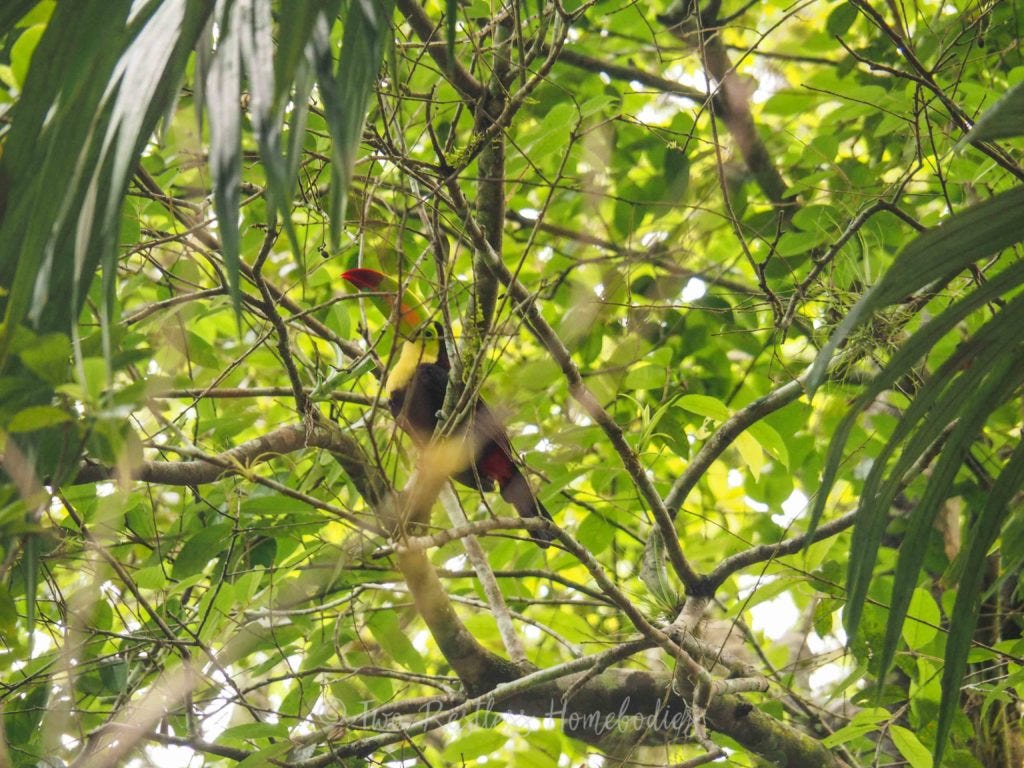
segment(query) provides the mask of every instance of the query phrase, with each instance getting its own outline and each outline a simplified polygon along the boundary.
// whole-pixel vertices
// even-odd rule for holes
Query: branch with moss
[[[705,587],[702,579],[688,562],[680,546],[670,514],[635,452],[626,440],[622,429],[601,405],[586,384],[570,353],[555,331],[540,313],[535,298],[516,278],[503,263],[499,255],[490,249],[485,234],[471,217],[464,214],[468,209],[466,201],[457,185],[451,182],[448,187],[456,208],[463,212],[467,229],[475,245],[487,259],[488,265],[508,291],[514,302],[515,308],[561,369],[568,383],[570,393],[607,435],[634,483],[649,506],[665,541],[670,561],[688,593],[694,595],[703,594]]]
[[[450,59],[447,46],[440,24],[436,24],[430,19],[422,5],[416,0],[395,0],[399,10],[405,17],[413,31],[425,46],[427,51],[450,81],[463,97],[474,101],[484,96],[485,87],[460,61]]]

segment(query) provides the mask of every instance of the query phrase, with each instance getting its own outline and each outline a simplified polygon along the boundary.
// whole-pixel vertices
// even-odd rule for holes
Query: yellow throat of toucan
[[[443,341],[431,325],[421,331],[414,339],[405,342],[402,347],[397,361],[387,378],[384,390],[385,397],[390,398],[392,394],[405,388],[409,383],[419,365],[437,363],[440,357],[440,345]]]

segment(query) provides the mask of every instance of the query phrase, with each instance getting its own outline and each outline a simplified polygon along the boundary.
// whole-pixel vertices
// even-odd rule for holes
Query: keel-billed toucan
[[[384,389],[389,408],[401,429],[411,436],[416,445],[425,445],[433,437],[444,402],[449,380],[450,366],[440,324],[425,321],[415,307],[406,304],[394,280],[371,269],[357,268],[343,272],[342,277],[360,289],[377,294],[378,305],[396,320],[400,335],[406,338],[394,367],[387,377]],[[514,453],[506,432],[482,399],[477,398],[467,425],[469,441],[475,452],[474,465],[453,474],[454,479],[465,485],[484,491],[493,491],[496,484],[502,498],[511,504],[523,518],[540,517],[551,520],[551,516],[534,494],[514,459]],[[547,530],[533,533],[534,541],[546,548],[553,537]]]

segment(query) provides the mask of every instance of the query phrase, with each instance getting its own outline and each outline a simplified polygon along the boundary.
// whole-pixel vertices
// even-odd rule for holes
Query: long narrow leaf
[[[239,221],[241,166],[241,76],[240,27],[243,23],[243,3],[235,4],[228,0],[219,4],[221,9],[219,15],[221,35],[217,42],[206,83],[207,100],[205,106],[210,129],[210,162],[213,181],[213,202],[218,221],[221,247],[232,300],[237,314],[241,307],[239,272],[240,268],[240,246]]]
[[[993,364],[980,387],[955,394],[969,399],[965,406],[957,409],[960,415],[956,427],[952,430],[934,467],[924,493],[912,512],[900,551],[895,574],[885,637],[880,655],[880,677],[884,677],[893,662],[913,592],[917,585],[917,576],[923,564],[935,518],[942,503],[948,495],[958,471],[972,444],[981,432],[994,404],[1001,402],[1019,386],[1023,367],[1019,357],[1004,354],[993,359]],[[955,408],[957,404],[948,402],[941,405],[938,412],[947,412],[946,408]]]
[[[835,481],[849,436],[861,410],[901,378],[944,336],[972,312],[999,297],[1024,282],[1024,262],[1012,265],[973,290],[964,298],[928,322],[900,347],[884,368],[871,382],[854,404],[834,435],[827,455],[821,483],[810,512],[809,530],[813,532],[819,524],[829,492]]]
[[[87,261],[90,249],[100,252],[105,301],[102,315],[104,348],[107,359],[111,356],[110,328],[115,296],[118,240],[124,195],[138,160],[158,121],[175,101],[179,83],[199,32],[205,24],[205,11],[177,2],[150,3],[151,17],[134,14],[131,24],[140,28],[114,69],[114,80],[119,86],[110,93],[110,119],[101,139],[100,162],[104,170],[91,178],[87,199],[105,189],[106,195],[95,218],[98,228],[90,242],[81,236],[83,227],[93,226],[94,219],[88,211],[78,211],[75,264]],[[75,274],[83,294],[87,291],[92,272]]]
[[[295,188],[309,109],[309,98],[315,79],[315,73],[312,49],[307,47],[307,55],[299,64],[294,73],[294,100],[288,127],[289,140],[286,156],[286,169],[285,174],[288,181],[288,190],[287,199],[291,199]]]
[[[355,0],[349,4],[344,24],[344,30],[338,70],[335,75],[331,53],[329,27],[322,19],[315,25],[313,37],[319,81],[324,102],[325,114],[333,139],[332,185],[330,198],[331,246],[334,251],[339,246],[348,194],[348,188],[354,167],[369,101],[375,87],[386,47],[391,37],[392,0],[373,3],[366,0]]]
[[[990,369],[1003,356],[1005,332],[1002,324],[989,322],[939,368],[917,394],[904,414],[865,481],[861,497],[860,517],[851,538],[851,554],[848,571],[848,603],[843,617],[850,637],[856,633],[871,579],[878,549],[892,502],[906,474],[920,455],[934,443],[949,422],[959,415],[958,403],[967,402],[970,395],[982,387]],[[1024,302],[1019,296],[1003,312],[1005,318],[1015,319],[1024,308]],[[909,439],[893,468],[888,468],[888,459],[909,435]],[[966,361],[971,363],[966,371],[962,370]]]
[[[74,271],[72,255],[62,259],[55,252],[58,248],[69,249],[65,223],[75,201],[71,189],[75,168],[84,160],[76,149],[86,143],[90,125],[77,114],[72,122],[71,110],[86,109],[85,114],[95,114],[117,59],[110,40],[123,41],[117,31],[125,28],[130,2],[123,0],[109,3],[89,2],[86,8],[73,8],[70,3],[58,6],[36,49],[26,80],[24,93],[11,111],[11,124],[0,166],[6,185],[6,206],[0,227],[0,285],[9,288],[3,327],[0,331],[0,368],[6,357],[10,336],[33,306],[36,326],[44,315],[52,321],[51,329],[67,330],[71,316],[60,313],[49,314],[46,298],[56,280],[70,287]]]
[[[309,99],[315,80],[315,64],[314,49],[310,41],[313,27],[319,17],[329,21],[337,16],[339,0],[306,0],[289,7],[289,13],[283,15],[279,26],[277,54],[275,61],[275,110],[277,114],[284,114],[284,100],[293,82],[292,107],[289,121],[288,146],[281,168],[276,163],[270,170],[271,175],[284,177],[278,181],[272,180],[272,190],[281,200],[281,213],[284,218],[286,232],[296,253],[302,253],[298,239],[287,208],[294,195],[306,123],[309,111]]]
[[[964,561],[964,567],[950,619],[941,684],[942,690],[935,745],[934,764],[939,766],[954,717],[960,706],[959,688],[966,669],[968,655],[980,612],[982,584],[986,573],[985,561],[1009,511],[1009,505],[1024,484],[1024,439],[1018,443],[987,496],[982,512],[966,539],[968,543]]]
[[[276,111],[284,108],[290,85],[296,78],[296,74],[307,58],[307,48],[314,25],[321,16],[328,22],[337,15],[338,0],[296,0],[289,2],[286,13],[281,14],[278,27],[277,44],[274,60],[274,79],[275,83],[274,104]],[[298,92],[294,101],[296,107],[309,94]]]
[[[277,105],[276,94],[271,8],[269,0],[246,0],[241,7],[240,41],[242,59],[247,76],[250,93],[250,114],[260,153],[266,170],[269,226],[274,226],[279,215],[297,258],[301,261],[302,253],[290,215],[291,187],[286,162],[281,153],[281,137],[284,111]]]
[[[6,367],[11,338],[26,319],[40,331],[58,331],[69,336],[98,270],[103,272],[105,295],[100,314],[106,355],[111,358],[110,331],[120,218],[124,194],[136,163],[159,118],[173,100],[190,51],[209,11],[204,7],[176,2],[133,3],[129,0],[86,0],[58,4],[34,52],[21,96],[12,109],[0,169],[6,185],[6,203],[0,222],[0,286],[8,288],[0,337],[0,368]],[[37,450],[48,437],[42,430],[26,438],[21,448],[36,459],[39,472],[57,486],[75,466],[68,453],[51,467]],[[27,611],[30,637],[33,623],[36,565],[34,538],[28,537],[25,551]]]
[[[0,226],[0,284],[10,288],[5,314],[5,330],[0,332],[0,360],[5,356],[9,332],[26,317],[39,330],[68,331],[101,264],[105,272],[113,273],[123,194],[137,159],[159,119],[174,98],[188,56],[209,9],[177,2],[132,3],[128,0],[84,0],[79,3],[58,4],[34,54],[22,97],[11,111],[11,124],[0,169],[8,183],[9,203]]]
[[[844,614],[844,620],[851,635],[856,633],[864,598],[869,587],[880,540],[888,520],[888,513],[892,498],[888,492],[884,494],[880,491],[890,459],[911,434],[915,425],[928,413],[948,382],[948,377],[938,376],[933,378],[932,386],[919,393],[895,427],[894,431],[874,461],[861,493],[858,520],[851,539],[851,552],[857,552],[856,556],[851,556],[848,569],[848,604]],[[859,415],[875,394],[870,390],[857,399],[847,416],[843,419],[832,440],[812,522],[816,523],[828,492],[836,476],[842,457],[842,450]],[[917,439],[935,439],[946,424],[934,423]],[[955,363],[950,363],[950,367],[955,369]],[[980,369],[974,373],[980,376]]]
[[[858,519],[851,538],[847,583],[847,604],[843,615],[848,634],[852,637],[857,633],[862,610],[870,585],[880,543],[889,519],[889,512],[905,470],[906,458],[917,456],[937,439],[946,425],[944,421],[933,418],[915,433],[913,428],[929,414],[939,412],[938,407],[932,408],[950,381],[943,377],[931,387],[919,393],[898,423],[892,435],[874,461],[861,493]],[[901,454],[895,468],[889,469],[889,460],[898,450]],[[901,451],[901,445],[909,436],[913,444]]]

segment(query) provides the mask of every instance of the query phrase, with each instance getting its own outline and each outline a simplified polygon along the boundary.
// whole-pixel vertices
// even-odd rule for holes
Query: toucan
[[[424,322],[416,308],[406,303],[394,280],[374,270],[356,267],[343,273],[342,277],[361,290],[375,293],[382,310],[395,317],[400,335],[406,337],[396,362],[385,381],[384,392],[390,410],[400,428],[419,446],[426,445],[433,437],[444,402],[449,381],[450,365],[440,323]],[[511,504],[522,518],[541,517],[552,521],[551,516],[535,495],[515,461],[513,448],[503,427],[481,398],[476,398],[467,426],[469,442],[475,452],[473,465],[451,476],[461,484],[483,491],[493,491],[496,484],[502,498]],[[533,541],[546,548],[554,536],[548,531],[533,532]]]

